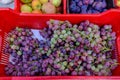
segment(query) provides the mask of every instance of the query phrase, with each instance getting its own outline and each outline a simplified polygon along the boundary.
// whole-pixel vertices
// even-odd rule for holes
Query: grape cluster
[[[78,24],[72,25],[69,21],[49,20],[51,21],[47,21],[47,23],[48,27],[43,29],[39,31],[42,36],[45,40],[38,41],[40,40],[33,38],[33,34],[30,29],[17,28],[9,33],[7,40],[9,42],[6,46],[5,53],[9,53],[13,56],[12,63],[11,62],[6,66],[5,70],[7,75],[20,76],[37,76],[39,75],[46,76],[50,75],[53,76],[64,75],[62,76],[69,75],[90,76],[95,76],[93,75],[100,76],[107,76],[112,75],[112,71],[116,68],[118,63],[116,58],[113,54],[114,48],[115,50],[115,45],[116,33],[112,31],[112,26],[110,25],[104,25],[103,27],[99,27],[98,25],[91,23],[88,20],[81,23],[77,25]]]
[[[41,53],[38,51],[40,46],[39,43],[40,45],[40,41],[36,39],[32,38],[33,34],[30,29],[26,29],[20,28],[17,27],[17,28],[9,33],[7,38],[8,44],[6,46],[5,53],[9,53],[12,57],[12,62],[9,63],[5,69],[6,70],[6,74],[9,75],[16,76],[20,76],[39,75],[41,64],[41,56],[40,58]]]
[[[70,13],[77,13],[88,14],[95,13],[99,13],[103,12],[107,10],[107,5],[106,0],[68,0],[70,1],[69,6],[70,4],[69,9]]]
[[[52,70],[56,73],[54,75],[94,75],[102,76],[103,75],[110,75],[113,73],[111,72],[117,65],[117,60],[114,58],[112,58],[113,54],[112,55],[112,51],[114,51],[115,41],[116,37],[116,33],[114,32],[112,32],[112,26],[110,25],[104,25],[103,27],[99,27],[98,25],[91,23],[88,21],[82,22],[78,25],[72,25],[69,21],[65,21],[51,20],[47,22],[48,26],[48,28],[46,28],[41,32],[47,32],[44,34],[48,34],[46,36],[44,35],[43,37],[48,39],[50,40],[51,48],[52,52],[49,58],[54,61],[51,61],[53,64],[52,68],[55,68]],[[45,37],[48,36],[49,38]],[[48,67],[49,69],[51,68],[49,67]],[[51,73],[53,76],[52,72]]]

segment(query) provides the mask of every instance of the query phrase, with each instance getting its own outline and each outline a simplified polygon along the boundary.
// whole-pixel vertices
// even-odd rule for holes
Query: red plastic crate
[[[110,24],[113,26],[113,31],[115,31],[117,33],[116,46],[115,54],[117,55],[117,58],[120,64],[120,11],[117,9],[112,9],[107,11],[100,14],[89,14],[91,15],[83,14],[66,14],[66,0],[63,0],[63,14],[42,14],[44,15],[38,14],[24,14],[19,12],[20,5],[19,0],[15,0],[15,8],[14,10],[2,8],[0,10],[0,43],[0,59],[1,57],[1,53],[3,53],[3,51],[2,51],[5,46],[5,38],[4,38],[6,33],[7,33],[11,30],[15,28],[16,26],[25,27],[25,26],[29,28],[38,29],[43,29],[46,25],[46,21],[48,21],[50,19],[65,20],[69,20],[72,24],[79,23],[82,21],[87,20],[91,20],[89,21],[99,25]],[[84,80],[91,79],[89,80],[104,79],[104,80],[109,79],[116,80],[116,79],[120,80],[120,65],[113,71],[113,75],[111,76],[93,76],[47,76],[29,77],[9,77],[5,75],[5,73],[4,69],[5,65],[0,65],[0,80],[41,80],[55,80],[59,79],[62,80],[67,79],[72,80],[76,80],[80,79]]]

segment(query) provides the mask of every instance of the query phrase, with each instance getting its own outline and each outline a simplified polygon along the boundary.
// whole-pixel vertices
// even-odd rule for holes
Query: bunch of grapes
[[[20,76],[39,75],[39,72],[41,72],[41,56],[40,58],[41,53],[39,52],[40,44],[39,46],[40,42],[38,39],[36,39],[32,38],[33,34],[31,30],[30,29],[26,29],[20,28],[17,27],[17,28],[9,33],[7,38],[8,44],[6,46],[5,53],[9,53],[12,57],[12,62],[9,63],[5,69],[6,70],[6,74],[14,76]]]
[[[68,0],[70,1],[69,6],[70,13],[77,13],[88,14],[95,13],[99,13],[103,12],[107,10],[107,4],[106,0]]]
[[[118,63],[116,58],[113,54],[115,44],[116,34],[115,32],[112,32],[112,26],[110,25],[104,25],[103,27],[99,27],[98,25],[91,23],[87,20],[87,21],[82,22],[79,24],[72,25],[69,21],[49,20],[51,21],[47,21],[47,23],[48,27],[43,29],[39,31],[44,40],[39,40],[35,38],[33,38],[33,34],[31,30],[29,29],[17,28],[9,33],[7,40],[9,42],[6,46],[5,53],[10,53],[12,57],[13,55],[12,62],[9,63],[5,69],[7,75],[20,76],[40,76],[38,75],[47,76],[69,75],[90,76],[105,76],[112,75],[112,70],[113,70],[117,67]]]
[[[112,51],[114,50],[115,46],[116,33],[114,32],[112,32],[112,26],[110,25],[104,25],[103,27],[99,27],[98,25],[91,23],[88,21],[82,22],[78,25],[73,25],[68,21],[64,21],[64,22],[56,20],[51,20],[47,22],[48,26],[48,28],[42,31],[47,33],[44,34],[47,34],[52,33],[49,35],[49,38],[51,46],[52,54],[51,52],[50,59],[54,60],[52,62],[54,66],[51,67],[55,69],[55,71],[51,69],[57,75],[88,75],[88,76],[92,75],[96,75],[100,76],[105,75],[111,75],[113,70],[115,69],[117,65],[117,61],[115,57],[113,60],[112,55],[113,57]],[[47,67],[50,68],[50,67],[51,66]],[[51,74],[52,76],[52,71]]]

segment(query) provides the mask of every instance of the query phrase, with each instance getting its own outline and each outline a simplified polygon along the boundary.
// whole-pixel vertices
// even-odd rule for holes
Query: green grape
[[[100,69],[104,68],[103,67],[100,63],[97,67]]]
[[[22,52],[20,51],[17,52],[18,55],[22,55]]]
[[[53,43],[56,41],[53,37],[51,40],[52,44]]]
[[[101,36],[98,34],[94,34],[95,39],[96,38],[99,38]]]
[[[90,32],[93,30],[89,27],[88,30]]]
[[[91,45],[91,47],[94,47],[96,43],[94,42],[92,42]]]
[[[19,46],[16,46],[16,50],[19,50]]]
[[[56,46],[53,44],[51,44],[51,48],[54,48]]]
[[[97,68],[95,68],[95,72],[99,72],[99,69]]]
[[[65,70],[65,66],[63,65],[61,65],[61,70]]]
[[[58,38],[58,35],[56,34],[53,35],[54,38]]]
[[[42,50],[41,53],[44,54],[45,52],[46,51]]]
[[[68,31],[67,34],[70,35],[72,34],[71,31]]]
[[[93,66],[90,68],[94,71],[96,69],[95,66]]]
[[[11,49],[16,49],[16,45],[10,45]]]
[[[54,41],[53,44],[56,44],[57,42],[58,41]]]
[[[73,38],[71,35],[71,38],[74,42],[76,40],[74,36]]]
[[[79,69],[79,71],[83,71],[84,67],[83,69],[83,66],[80,66]]]
[[[62,65],[67,66],[67,61],[64,61],[62,64]]]
[[[10,41],[13,42],[14,40],[14,38],[10,38]]]
[[[64,34],[64,38],[66,38],[68,35],[69,34]]]
[[[66,34],[66,30],[62,30],[62,32],[61,30],[62,34]]]
[[[98,25],[94,25],[93,27],[96,31],[97,30],[99,29]]]
[[[51,53],[47,53],[47,56],[51,55],[49,54]]]
[[[63,55],[64,57],[63,53],[60,53],[61,58]]]
[[[54,23],[54,19],[50,19],[50,23]]]
[[[89,37],[93,37],[95,35],[91,32],[89,35]]]
[[[77,47],[78,46],[81,44],[78,42],[75,43]]]
[[[79,26],[77,25],[73,25],[73,28],[77,28]]]
[[[105,45],[108,43],[106,41],[102,41],[102,44]]]
[[[60,37],[62,40],[64,37],[64,35],[61,34]]]
[[[48,50],[47,55],[48,57],[52,51],[50,50]]]
[[[71,66],[75,65],[71,62],[68,64]]]

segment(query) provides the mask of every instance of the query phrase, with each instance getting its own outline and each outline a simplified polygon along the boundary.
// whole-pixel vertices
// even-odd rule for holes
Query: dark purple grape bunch
[[[78,13],[85,14],[90,14],[95,13],[99,13],[103,12],[107,10],[107,5],[106,0],[69,0],[70,4],[69,2],[69,9],[70,13],[76,13],[80,14]]]
[[[34,61],[22,62],[22,61],[17,64],[9,63],[5,68],[6,74],[9,76],[36,76],[41,75],[41,63],[38,61]],[[31,57],[31,59],[32,59],[32,58]]]
[[[5,70],[7,71],[5,72],[9,75],[16,76],[28,76],[39,75],[40,71],[39,71],[41,67],[41,65],[40,67],[41,63],[37,61],[41,60],[41,54],[39,50],[40,46],[40,41],[37,39],[35,39],[32,37],[33,35],[32,31],[30,29],[18,28],[17,26],[17,28],[13,30],[9,33],[7,38],[8,44],[6,46],[5,53],[9,53],[12,57],[11,62],[7,65]],[[8,70],[6,69],[10,69],[11,70]],[[13,67],[10,67],[11,66]]]
[[[23,46],[29,43],[30,42],[25,43],[22,41],[27,40],[28,37],[33,35],[33,33],[26,29],[18,28],[16,28],[16,29],[12,31],[8,34],[7,41],[8,43],[6,47],[5,53],[10,53],[11,54],[16,52],[17,54],[16,50],[17,52],[20,48],[19,45]],[[19,55],[21,55],[20,53]],[[32,38],[31,37],[31,39],[32,39]],[[29,41],[29,40],[28,39],[28,41]]]
[[[33,35],[32,31],[30,29],[26,29],[20,28],[17,27],[17,28],[9,33],[7,39],[8,44],[6,46],[5,53],[8,53],[12,55],[13,57],[20,56],[23,54],[32,54],[34,50],[32,50],[40,47],[39,43],[41,42],[37,39],[35,39],[32,37]]]

